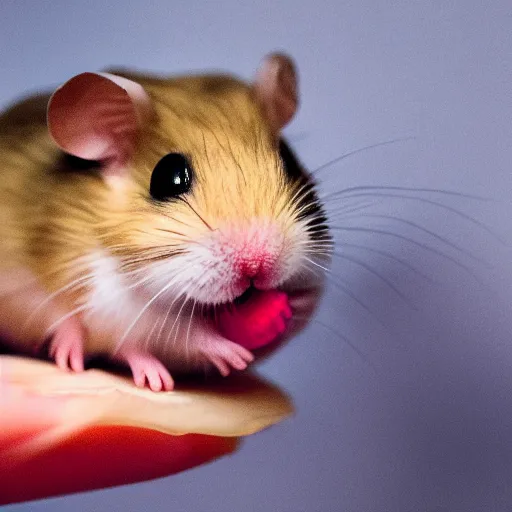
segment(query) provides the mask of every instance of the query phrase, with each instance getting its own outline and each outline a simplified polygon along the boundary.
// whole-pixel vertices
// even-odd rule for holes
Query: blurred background
[[[277,49],[289,52],[299,65],[303,106],[286,134],[303,161],[313,170],[338,157],[362,149],[317,173],[335,231],[337,250],[325,300],[311,327],[261,367],[262,373],[291,393],[298,413],[283,424],[247,439],[239,453],[204,467],[158,481],[4,508],[8,511],[137,511],[141,510],[327,512],[376,512],[507,511],[512,509],[512,226],[512,91],[512,4],[507,0],[483,3],[466,0],[418,2],[405,1],[276,0],[272,2],[131,0],[104,2],[2,0],[0,7],[0,103],[3,107],[25,92],[59,84],[77,73],[118,65],[167,73],[222,69],[250,79],[264,53]],[[491,199],[484,200],[429,191],[411,192],[407,188],[450,190]],[[341,193],[345,188],[378,186],[401,187],[390,189],[367,188]],[[394,139],[395,143],[370,147]]]

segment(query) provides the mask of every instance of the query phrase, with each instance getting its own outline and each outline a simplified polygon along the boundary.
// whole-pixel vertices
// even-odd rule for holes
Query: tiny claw
[[[220,358],[219,357],[211,356],[210,360],[215,366],[219,371],[219,372],[223,377],[227,377],[230,373],[230,369],[228,365]]]
[[[231,372],[231,368],[241,371],[246,369],[249,363],[254,360],[254,356],[246,349],[238,344],[224,338],[216,338],[205,343],[201,351],[202,355],[219,370],[222,376],[227,376]]]
[[[72,317],[61,323],[55,332],[50,344],[49,352],[50,356],[54,359],[58,367],[64,371],[69,371],[82,372],[84,369],[84,354],[83,350],[84,336],[82,325],[77,318]]]
[[[128,350],[120,352],[117,356],[116,359],[127,363],[131,369],[135,385],[140,388],[144,388],[147,381],[149,387],[153,392],[166,391],[172,391],[174,387],[174,382],[170,374],[163,364],[158,359],[152,355],[134,350]]]

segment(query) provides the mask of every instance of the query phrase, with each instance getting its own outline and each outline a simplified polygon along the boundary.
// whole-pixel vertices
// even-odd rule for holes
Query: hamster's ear
[[[50,135],[63,151],[80,158],[102,162],[106,173],[117,174],[133,152],[138,128],[143,122],[147,121],[152,111],[150,98],[141,85],[121,77],[104,73],[83,73],[69,80],[54,93],[48,104],[47,119]]]
[[[298,79],[295,65],[292,59],[288,56],[281,53],[273,53],[264,58],[256,74],[253,85],[257,98],[261,105],[273,131],[277,135],[291,120],[297,111],[299,102],[298,95]]]

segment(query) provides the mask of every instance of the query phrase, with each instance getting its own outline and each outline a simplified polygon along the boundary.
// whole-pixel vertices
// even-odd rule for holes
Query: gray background
[[[298,413],[292,420],[249,439],[238,454],[202,468],[159,481],[20,506],[4,510],[56,510],[125,511],[147,510],[226,511],[503,511],[512,509],[512,345],[510,249],[481,227],[452,211],[424,201],[366,196],[375,203],[366,213],[405,218],[468,250],[485,264],[404,221],[339,214],[340,209],[360,204],[362,197],[330,200],[329,209],[337,212],[333,224],[393,231],[442,251],[459,263],[397,237],[365,231],[338,231],[338,250],[367,264],[408,297],[405,301],[366,267],[336,258],[330,288],[315,324],[262,367],[264,374],[278,382],[295,397]],[[495,198],[489,202],[425,193],[419,196],[458,209],[489,225],[510,244],[511,234],[512,146],[512,4],[508,1],[291,1],[256,2],[160,1],[87,2],[3,0],[0,7],[0,101],[4,104],[24,91],[61,82],[77,73],[117,64],[168,72],[222,68],[249,78],[263,54],[276,48],[288,50],[299,62],[304,105],[288,133],[301,157],[312,168],[357,148],[411,135],[414,139],[363,151],[320,173],[323,191],[359,185],[386,185],[448,189]],[[385,251],[415,266],[436,281],[430,282],[394,259],[343,244],[351,243]],[[370,314],[340,290],[341,278],[374,313]],[[365,355],[364,360],[326,326],[347,338]]]

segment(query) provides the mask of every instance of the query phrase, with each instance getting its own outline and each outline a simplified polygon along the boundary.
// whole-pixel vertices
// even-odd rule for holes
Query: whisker
[[[350,284],[349,281],[342,278],[339,275],[331,274],[332,279],[329,283],[337,288],[344,293],[361,307],[373,318],[383,327],[387,327],[384,321],[377,315],[375,311],[371,308],[355,294],[352,291],[348,286]]]
[[[295,191],[288,201],[284,201],[280,209],[276,214],[276,219],[280,220],[282,216],[290,207],[290,205],[299,204],[302,199],[309,193],[308,183],[303,183],[297,187]],[[304,206],[298,209],[294,209],[293,215],[296,220],[304,210]]]
[[[126,339],[126,338],[133,328],[138,321],[144,313],[160,296],[171,288],[175,284],[175,280],[171,280],[156,293],[143,307],[129,326],[119,341],[118,346],[122,345]]]
[[[167,310],[164,321],[160,329],[157,339],[157,343],[159,343],[160,336],[167,321],[168,317],[176,302],[183,297],[184,299],[183,303],[179,310],[177,315],[166,338],[166,344],[170,343],[168,342],[180,314],[187,301],[185,295],[191,287],[191,283],[189,283],[182,292],[175,297],[172,301]]]
[[[348,205],[344,204],[341,208],[337,209],[333,209],[327,213],[330,217],[333,214],[340,215],[344,215],[363,210],[368,208],[382,203],[382,201],[361,201],[356,205]]]
[[[308,272],[312,274],[316,277],[321,277],[321,274],[318,268],[314,267],[310,267],[310,266],[304,263],[301,263],[299,266],[300,269],[304,269]]]
[[[302,246],[305,251],[307,255],[319,255],[324,257],[328,257],[331,253],[334,248],[334,244],[321,244],[317,245],[313,244],[303,244],[297,243],[297,246],[301,247]]]
[[[158,333],[156,340],[157,344],[158,344],[163,331],[163,329],[165,325],[166,324],[171,311],[174,304],[174,300],[167,309],[166,314],[163,321]]]
[[[358,259],[348,255],[344,254],[335,253],[334,256],[340,258],[344,259],[362,267],[374,275],[391,288],[405,303],[411,307],[416,310],[417,308],[412,304],[410,299],[406,296],[390,281],[374,269],[369,265],[363,262]]]
[[[357,193],[350,196],[351,198],[356,197],[372,196],[373,197],[389,197],[415,201],[436,206],[447,211],[449,211],[454,214],[477,226],[489,234],[503,245],[507,246],[506,242],[490,228],[487,225],[471,216],[455,208],[440,202],[421,197],[382,193],[375,193],[370,192],[366,193]]]
[[[145,350],[147,350],[151,342],[151,337],[158,323],[158,318],[154,323],[151,329],[146,337],[146,339],[143,346],[144,346]]]
[[[37,314],[43,307],[49,303],[59,295],[68,291],[69,291],[90,279],[92,275],[85,275],[87,276],[82,276],[65,285],[58,290],[52,293],[45,298],[31,313],[25,321],[22,327],[22,331],[26,329],[34,319]]]
[[[187,295],[191,285],[189,284],[185,289],[179,296],[180,298],[183,297],[183,302],[177,314],[173,324],[169,333],[167,337],[166,343],[169,343],[169,340],[174,328],[174,327],[179,320],[181,314],[183,310],[189,299]],[[174,341],[174,345],[176,342],[179,326],[179,322],[178,324]]]
[[[372,191],[397,191],[419,193],[432,193],[481,201],[484,202],[494,202],[494,199],[487,197],[459,192],[450,190],[433,188],[422,188],[398,186],[355,186],[328,194],[335,194],[338,196],[351,195],[355,192]]]
[[[449,261],[464,270],[476,280],[480,284],[484,286],[480,279],[474,273],[472,269],[449,255],[428,245],[419,242],[413,239],[397,233],[390,231],[379,229],[359,227],[339,226],[331,226],[331,229],[335,231],[343,231],[364,232],[372,234],[378,234],[393,237],[407,242],[445,259]]]
[[[295,319],[308,322],[309,321],[316,323],[324,328],[346,343],[361,359],[365,363],[372,367],[373,371],[378,371],[377,370],[373,362],[370,361],[367,355],[362,351],[346,336],[337,331],[330,326],[326,324],[321,321],[316,317],[309,318],[301,316],[295,316]]]
[[[434,280],[406,261],[393,255],[392,253],[378,249],[373,248],[362,245],[349,243],[343,243],[341,248],[355,248],[365,250],[377,254],[381,255],[402,264],[404,266],[433,284]]]
[[[177,320],[177,324],[175,333],[173,341],[173,346],[176,346],[178,335],[180,331],[181,323],[181,319],[178,314]],[[185,303],[189,300],[187,298],[184,303]],[[172,334],[172,329],[171,332]],[[181,310],[180,311],[181,313]]]
[[[317,267],[318,267],[323,270],[327,272],[329,272],[329,269],[315,262],[309,258],[308,257],[304,257],[305,261],[306,260]]]
[[[447,239],[428,229],[414,222],[398,217],[390,215],[370,214],[357,215],[357,218],[371,218],[392,220],[409,226],[414,228],[427,234],[449,246],[475,261],[482,263],[490,267],[490,263],[474,255],[469,251],[467,249],[463,248]]]
[[[193,317],[196,305],[197,305],[197,299],[195,299],[192,308],[190,315],[187,331],[185,345],[185,352],[188,359],[189,351],[189,344],[188,346],[189,340],[190,330]]]
[[[183,225],[188,228],[192,228],[194,227],[193,224],[185,222],[184,220],[174,217],[166,211],[164,210],[163,209],[160,213],[164,216],[173,221],[173,222],[177,222]]]
[[[315,257],[321,260],[330,260],[332,254],[332,250],[321,249],[317,248],[310,248],[304,253],[314,257]]]
[[[382,321],[376,313],[370,308],[351,290],[349,286],[350,282],[338,275],[330,272],[330,279],[327,286],[332,285],[351,299],[361,307],[368,314],[378,322],[383,327],[387,328],[386,324]],[[314,275],[319,277],[319,273],[318,269],[314,267],[312,268],[307,265],[303,264],[299,266],[303,268]]]
[[[51,324],[49,328],[47,329],[46,336],[53,334],[54,330],[62,323],[68,319],[81,312],[86,310],[87,306],[86,305],[82,305],[72,310],[71,311],[64,315],[58,320]]]
[[[176,253],[165,252],[160,254],[147,255],[126,259],[120,263],[120,270],[124,272],[135,270],[138,268],[141,268],[141,264],[147,263],[148,264],[165,260],[167,260],[176,255]]]
[[[183,233],[172,230],[171,230],[164,228],[155,228],[156,231],[160,231],[166,233],[180,236],[185,239],[190,240],[190,237],[187,235]]]
[[[213,229],[206,221],[192,206],[188,200],[184,198],[180,198],[180,200],[186,204],[201,221],[210,231],[213,231]]]
[[[415,140],[414,136],[398,138],[380,142],[360,148],[351,151],[340,156],[321,165],[313,170],[311,174],[316,174],[325,169],[329,168],[335,164],[340,162],[362,152],[384,146],[389,145],[395,144],[399,142],[405,142],[411,140]]]

